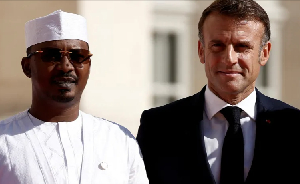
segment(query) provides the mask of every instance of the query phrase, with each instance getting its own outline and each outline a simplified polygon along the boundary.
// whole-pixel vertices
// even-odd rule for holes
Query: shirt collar
[[[45,122],[35,117],[29,113],[29,110],[27,110],[28,115],[30,119],[34,125],[34,126],[38,126],[42,124],[50,124],[61,123],[59,122]],[[77,123],[81,121],[81,111],[79,111],[79,115],[74,121],[68,122],[69,124],[72,123],[72,124]]]
[[[209,89],[207,85],[206,84],[206,88],[204,96],[205,96],[205,111],[207,115],[207,117],[211,120],[212,117],[222,109],[227,106],[232,106],[218,97]],[[237,106],[242,109],[245,113],[247,113],[249,117],[255,120],[256,118],[255,106],[256,102],[256,91],[254,90],[250,95],[243,100],[234,106]]]

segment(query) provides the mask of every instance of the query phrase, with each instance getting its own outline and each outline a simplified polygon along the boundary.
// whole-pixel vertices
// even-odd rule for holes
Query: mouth
[[[238,71],[218,71],[219,74],[230,77],[235,77],[241,75],[242,75],[242,73]]]
[[[74,78],[70,77],[58,77],[60,78],[56,78],[51,82],[61,88],[65,88],[69,89],[70,88],[74,85],[76,84],[76,80]]]

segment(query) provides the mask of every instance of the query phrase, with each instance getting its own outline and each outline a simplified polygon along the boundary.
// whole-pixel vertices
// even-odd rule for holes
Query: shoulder
[[[23,133],[21,126],[20,128],[21,123],[24,123],[26,118],[27,118],[27,111],[25,111],[17,114],[6,119],[0,121],[0,155],[2,155],[5,153],[1,152],[7,150],[8,146],[8,144],[13,145],[23,145],[22,143],[20,144],[20,140],[24,139],[24,131]]]
[[[154,132],[158,133],[165,134],[165,131],[172,129],[174,133],[175,132],[180,131],[182,127],[182,122],[189,123],[193,122],[198,116],[201,120],[203,110],[204,102],[204,96],[202,91],[191,96],[184,98],[178,100],[160,107],[152,108],[148,110],[143,111],[140,120],[140,124],[137,138],[139,139],[140,134],[143,132]]]
[[[289,110],[296,111],[296,112],[299,111],[300,113],[299,109],[280,100],[273,98],[267,96],[263,94],[257,90],[257,99],[258,103],[259,103],[266,109],[264,110],[271,111],[277,111],[289,109]]]
[[[258,91],[257,95],[257,100],[258,106],[262,106],[264,110],[263,112],[265,112],[265,116],[270,117],[270,120],[271,118],[273,122],[279,122],[274,125],[278,125],[282,128],[282,123],[286,124],[291,124],[295,125],[300,126],[300,123],[298,123],[298,119],[300,119],[300,111],[299,109],[288,104],[280,100],[269,97],[265,95],[264,95]],[[298,127],[297,130],[298,132]]]
[[[28,110],[24,111],[10,117],[9,117],[6,119],[0,121],[0,126],[7,126],[15,122],[17,122],[25,118],[26,118],[27,114],[27,111]]]
[[[111,153],[111,155],[117,155],[127,153],[131,156],[136,155],[136,153],[139,153],[139,147],[137,142],[135,138],[129,130],[123,126],[114,122],[82,112],[83,117],[83,129],[88,125],[84,125],[85,123],[89,124],[89,129],[92,131],[91,134],[92,135],[94,140],[98,140],[95,142],[97,145],[97,150],[102,153],[105,149],[106,151],[104,152]],[[118,152],[116,153],[113,152]]]
[[[174,116],[188,112],[192,109],[193,109],[197,106],[198,106],[202,103],[204,103],[202,99],[201,101],[201,96],[200,92],[190,96],[180,99],[165,105],[149,109],[144,111],[142,115],[142,117],[145,116],[150,118],[151,117],[155,117],[160,116],[160,117],[164,116],[168,116],[170,115]]]
[[[23,133],[21,130],[23,129],[20,127],[21,123],[23,123],[25,122],[27,117],[28,117],[27,112],[27,110],[26,110],[8,118],[0,121],[0,138],[6,137],[8,134],[11,138],[12,135],[19,135]]]
[[[88,118],[92,121],[93,121],[93,131],[96,132],[105,132],[105,135],[110,136],[108,135],[113,135],[117,137],[119,136],[124,138],[125,137],[134,138],[134,137],[130,131],[125,127],[121,125],[103,118],[99,117],[89,114],[85,113],[81,111],[83,118]],[[90,123],[92,123],[91,122],[87,122]]]

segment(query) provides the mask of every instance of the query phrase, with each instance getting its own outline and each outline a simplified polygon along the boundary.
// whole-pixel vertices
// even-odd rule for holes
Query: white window
[[[193,9],[192,2],[176,1],[168,2],[164,1],[153,1],[154,3],[152,34],[152,76],[152,92],[151,90],[152,98],[152,107],[160,106],[190,95],[191,87],[191,63],[190,65],[191,52],[190,48],[191,42],[190,36],[191,22],[191,17],[190,13]]]

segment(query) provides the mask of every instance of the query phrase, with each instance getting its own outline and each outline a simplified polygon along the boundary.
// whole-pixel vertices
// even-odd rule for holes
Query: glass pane
[[[177,36],[173,33],[163,33],[155,32],[153,35],[153,43],[154,73],[154,82],[169,83],[175,83],[177,79],[176,78],[176,70],[177,70],[176,66],[177,58],[176,54],[177,40]]]
[[[177,48],[176,42],[177,44],[176,39],[176,35],[174,34],[168,34],[169,48],[169,68],[170,66],[169,81],[171,83],[175,83],[176,81],[176,46]]]

